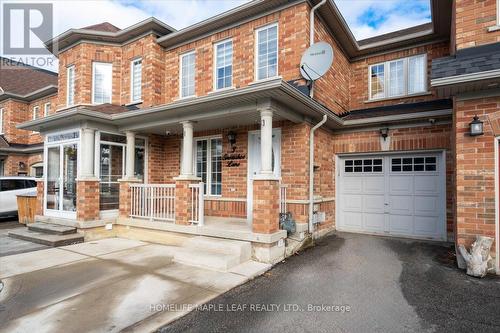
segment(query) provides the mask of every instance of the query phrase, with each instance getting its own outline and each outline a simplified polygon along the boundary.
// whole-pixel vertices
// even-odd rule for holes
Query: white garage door
[[[446,230],[445,207],[445,166],[440,153],[421,153],[417,154],[351,156],[339,158],[337,207],[339,207],[337,229],[343,231],[358,232],[430,239],[445,240]]]

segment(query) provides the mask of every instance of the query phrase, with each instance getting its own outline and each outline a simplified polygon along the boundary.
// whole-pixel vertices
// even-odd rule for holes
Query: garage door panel
[[[392,233],[401,234],[412,235],[413,233],[413,216],[395,215],[390,215],[389,220],[389,231]]]
[[[344,177],[342,187],[343,187],[342,192],[343,193],[357,193],[355,194],[361,193],[363,188],[361,187],[363,186],[362,179],[361,177]]]
[[[385,205],[384,206],[385,200],[385,199],[384,195],[364,195],[363,198],[363,208],[362,212],[371,213],[376,213],[383,214]]]
[[[367,213],[363,214],[363,229],[368,231],[377,232],[383,232],[384,228],[385,220],[385,214],[376,214]]]
[[[390,196],[390,202],[389,206],[390,208],[389,212],[390,214],[401,215],[413,215],[414,211],[413,205],[413,201],[414,197],[412,196]]]
[[[363,188],[364,194],[384,194],[385,190],[384,177],[383,175],[379,176],[369,176],[363,177]]]
[[[425,175],[427,176],[422,175],[418,175],[416,176],[415,177],[415,194],[418,195],[438,195],[439,193],[439,176],[435,175]]]
[[[439,218],[437,217],[426,217],[416,216],[415,219],[415,233],[418,235],[426,235],[431,236],[436,234],[439,233]]]
[[[413,193],[413,177],[411,176],[396,176],[392,175],[390,176],[389,177],[389,194],[394,195],[412,195]]]
[[[415,196],[415,216],[439,216],[439,196]]]
[[[362,225],[363,213],[347,212],[343,214],[343,225],[348,228],[355,228],[359,230],[361,229]]]
[[[359,195],[360,194],[352,195],[345,194],[344,196],[343,194],[342,206],[344,207],[342,207],[344,211],[357,212],[362,212],[363,206],[363,196]]]

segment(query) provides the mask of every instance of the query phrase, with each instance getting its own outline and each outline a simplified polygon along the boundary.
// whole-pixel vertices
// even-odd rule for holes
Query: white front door
[[[343,231],[358,232],[441,240],[446,240],[445,191],[445,164],[441,153],[427,153],[379,155],[355,156],[343,157],[339,159],[338,178],[338,194],[337,199],[339,212],[337,229]]]
[[[261,142],[260,131],[250,131],[248,138],[248,162],[247,185],[247,219],[250,224],[252,222],[253,202],[253,179],[261,171]],[[281,129],[273,129],[273,136],[272,140],[273,150],[273,172],[276,177],[280,177],[281,173]]]

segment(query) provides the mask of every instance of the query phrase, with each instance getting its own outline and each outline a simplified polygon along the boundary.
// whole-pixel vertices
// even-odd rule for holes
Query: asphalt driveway
[[[468,277],[454,266],[453,250],[449,245],[426,242],[352,234],[340,233],[321,240],[317,246],[288,259],[265,274],[214,299],[205,306],[162,328],[161,332],[386,332],[469,332],[473,331],[500,332],[500,278],[493,276],[482,279]]]

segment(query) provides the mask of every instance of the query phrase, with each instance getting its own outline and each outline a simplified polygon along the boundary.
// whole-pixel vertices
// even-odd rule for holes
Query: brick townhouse
[[[56,73],[25,65],[0,57],[0,176],[12,176],[25,175],[42,177],[43,173],[42,157],[43,153],[43,140],[39,133],[17,129],[15,125],[33,119],[37,119],[55,112],[57,93],[58,78]]]
[[[273,263],[283,258],[292,242],[279,227],[279,212],[290,212],[297,224],[295,240],[319,237],[332,230],[446,241],[469,245],[477,234],[498,238],[498,171],[500,122],[500,32],[497,0],[430,0],[432,22],[357,42],[332,0],[257,0],[178,31],[153,17],[121,30],[109,23],[67,31],[45,44],[59,59],[58,93],[53,102],[55,113],[17,125],[19,129],[40,132],[44,137],[44,177],[38,181],[39,220],[76,226],[86,239],[115,236],[145,239],[177,244],[193,234],[251,242],[255,260]],[[326,41],[333,49],[334,59],[328,71],[312,85],[300,74],[301,57],[312,42]],[[498,268],[498,245],[492,250]]]

